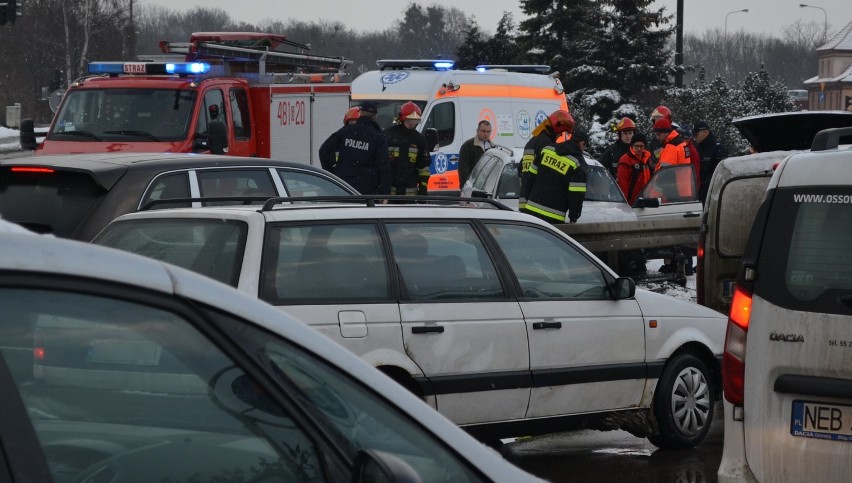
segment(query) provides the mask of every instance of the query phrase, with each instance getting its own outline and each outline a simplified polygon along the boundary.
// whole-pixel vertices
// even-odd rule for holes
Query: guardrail
[[[636,221],[606,222],[554,225],[559,229],[571,237],[590,251],[601,254],[607,254],[607,264],[617,270],[618,265],[618,252],[628,250],[647,249],[657,249],[676,246],[697,247],[701,221],[701,217],[685,217],[683,218],[641,219]]]

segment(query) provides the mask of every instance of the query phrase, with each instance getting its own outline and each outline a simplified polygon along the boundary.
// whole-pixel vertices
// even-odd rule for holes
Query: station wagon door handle
[[[683,215],[684,218],[698,217],[702,215],[701,214],[700,212],[688,212]]]
[[[559,322],[537,322],[532,324],[534,330],[550,329],[561,329],[563,323]]]
[[[412,328],[412,334],[435,333],[444,333],[444,326],[416,326]]]

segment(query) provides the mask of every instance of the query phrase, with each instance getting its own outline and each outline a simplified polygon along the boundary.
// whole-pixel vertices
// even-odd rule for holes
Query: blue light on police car
[[[434,68],[439,70],[452,69],[454,65],[454,61],[437,61],[433,63],[434,67]]]

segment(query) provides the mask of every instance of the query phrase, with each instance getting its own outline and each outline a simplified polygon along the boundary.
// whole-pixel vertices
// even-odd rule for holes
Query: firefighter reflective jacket
[[[429,151],[425,137],[419,132],[413,129],[407,129],[403,124],[397,124],[385,130],[385,134],[387,138],[390,158],[392,178],[393,194],[416,194],[418,189],[424,194],[427,188],[430,162]]]
[[[566,215],[571,222],[576,222],[581,213],[586,190],[587,165],[579,146],[573,141],[569,140],[562,143],[552,144],[544,148],[525,174],[523,186],[526,202],[521,211],[535,216],[552,223],[565,223]]]
[[[556,134],[550,128],[546,128],[540,133],[529,140],[525,146],[522,157],[521,162],[518,166],[518,174],[521,179],[521,193],[519,201],[519,208],[523,207],[526,201],[525,194],[524,185],[526,174],[536,158],[540,155],[541,151],[546,147],[556,143]]]

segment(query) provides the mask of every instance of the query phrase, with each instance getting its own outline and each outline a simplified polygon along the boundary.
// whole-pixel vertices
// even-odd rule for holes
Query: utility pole
[[[679,88],[683,88],[683,0],[677,0],[676,25],[676,38],[675,61],[675,87]]]

